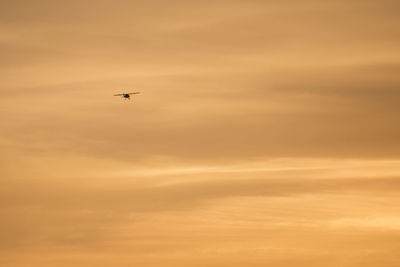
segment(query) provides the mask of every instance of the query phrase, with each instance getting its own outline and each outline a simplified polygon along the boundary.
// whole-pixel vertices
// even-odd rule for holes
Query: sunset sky
[[[220,0],[206,1],[145,0],[140,1],[82,0],[56,1],[0,0],[0,267],[104,267],[108,266],[189,267],[241,267],[245,266],[308,267],[396,267],[400,266],[400,31],[400,2],[393,0],[280,0]],[[112,95],[131,91],[141,91],[130,102]]]

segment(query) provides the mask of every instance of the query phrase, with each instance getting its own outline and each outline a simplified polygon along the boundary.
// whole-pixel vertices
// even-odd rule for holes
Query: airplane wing
[[[116,94],[113,96],[123,96],[125,94]]]
[[[129,94],[140,94],[140,92],[133,92],[131,93],[126,93]]]

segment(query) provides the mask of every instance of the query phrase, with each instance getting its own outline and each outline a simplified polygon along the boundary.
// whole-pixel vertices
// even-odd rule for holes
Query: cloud
[[[58,2],[41,0],[37,1],[3,1],[0,13],[0,78],[0,111],[2,118],[0,133],[0,209],[2,216],[0,224],[1,245],[0,265],[11,266],[195,266],[397,266],[398,241],[399,137],[399,52],[398,1],[292,1],[112,1],[78,1]],[[129,88],[143,92],[132,102],[123,102],[111,95]]]
[[[163,232],[169,227],[178,227],[176,220],[195,220],[197,225],[205,212],[204,223],[209,226],[227,224],[239,228],[254,224],[264,228],[262,221],[273,228],[300,227],[312,228],[335,227],[353,227],[369,225],[361,216],[371,216],[373,210],[382,206],[376,202],[365,203],[365,198],[380,199],[386,203],[384,214],[396,213],[396,193],[400,187],[399,178],[378,173],[378,177],[369,177],[374,170],[367,170],[365,165],[358,169],[356,177],[346,178],[346,173],[351,175],[356,168],[351,164],[344,169],[340,170],[341,162],[333,162],[329,169],[298,168],[297,176],[294,168],[286,170],[276,169],[270,172],[258,169],[247,169],[240,168],[235,172],[228,168],[226,172],[205,172],[166,174],[160,177],[144,176],[133,176],[128,179],[115,176],[110,176],[94,178],[77,176],[55,166],[61,173],[66,172],[63,176],[56,172],[49,178],[36,178],[31,174],[40,177],[43,170],[24,175],[18,174],[19,180],[10,178],[3,180],[1,207],[5,218],[0,225],[3,230],[3,248],[9,250],[38,246],[79,247],[86,249],[93,246],[101,247],[120,242],[120,233],[124,227],[143,227],[147,232],[153,223]],[[334,173],[332,166],[338,166],[336,178],[324,176]],[[377,227],[388,229],[383,223]],[[382,221],[381,217],[371,220]],[[361,170],[367,171],[363,175]],[[353,204],[346,204],[350,200]],[[159,216],[161,221],[155,220]]]
[[[400,97],[396,89],[400,82],[396,75],[398,64],[378,64],[320,70],[279,72],[275,75],[266,73],[266,77],[261,77],[262,73],[244,73],[239,77],[233,77],[234,73],[221,75],[191,74],[156,76],[158,87],[152,88],[148,85],[140,89],[143,93],[135,99],[135,103],[122,103],[111,95],[114,87],[111,80],[104,82],[75,83],[35,89],[30,92],[4,96],[7,101],[3,107],[4,115],[12,119],[3,122],[5,145],[23,145],[25,149],[36,146],[47,152],[60,151],[102,157],[118,158],[122,160],[138,160],[158,156],[207,161],[226,159],[232,160],[268,157],[391,157],[397,157],[397,138],[399,131],[396,121],[398,116],[397,102]],[[149,76],[138,77],[138,84],[144,85]]]

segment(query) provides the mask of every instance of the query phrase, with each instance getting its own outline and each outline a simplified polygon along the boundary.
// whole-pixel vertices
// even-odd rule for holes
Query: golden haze
[[[399,266],[400,234],[400,122],[400,51],[399,2],[389,0],[221,1],[75,1],[12,1],[2,0],[0,14],[0,74],[1,80],[0,175],[0,265],[28,267],[44,266],[297,266],[358,267]],[[132,102],[126,102],[112,95],[125,90],[142,91]]]

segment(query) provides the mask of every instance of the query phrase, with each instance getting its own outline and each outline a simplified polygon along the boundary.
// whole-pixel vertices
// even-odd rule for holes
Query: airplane
[[[130,100],[130,95],[135,94],[140,94],[140,92],[131,92],[133,93],[128,93],[116,94],[113,96],[121,96],[125,99]]]

